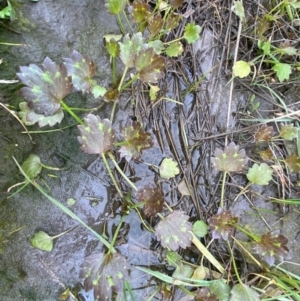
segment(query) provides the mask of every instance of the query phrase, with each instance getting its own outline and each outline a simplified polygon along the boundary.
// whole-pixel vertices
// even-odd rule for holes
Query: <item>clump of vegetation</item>
[[[130,284],[130,265],[126,258],[116,250],[116,240],[124,219],[131,210],[137,211],[145,228],[154,234],[166,254],[166,260],[173,269],[172,275],[142,267],[137,268],[159,279],[164,287],[172,299],[171,287],[181,289],[186,295],[187,300],[258,300],[271,296],[275,290],[279,300],[299,300],[299,277],[275,266],[275,262],[283,262],[289,254],[288,239],[275,228],[259,233],[240,222],[240,218],[230,211],[230,205],[241,197],[250,195],[252,187],[270,185],[274,180],[274,173],[284,169],[291,173],[300,172],[300,161],[299,152],[280,157],[276,155],[281,144],[298,138],[298,128],[291,123],[274,118],[272,122],[282,121],[277,135],[272,126],[267,126],[268,121],[253,119],[261,123],[254,139],[256,155],[251,158],[240,143],[223,143],[223,147],[217,148],[211,158],[212,168],[223,174],[218,201],[203,213],[199,212],[191,219],[189,212],[169,203],[162,185],[153,182],[137,187],[118,163],[119,158],[127,163],[140,162],[150,165],[162,183],[172,181],[179,184],[174,187],[182,196],[189,196],[195,201],[193,210],[197,210],[197,190],[189,180],[179,156],[164,158],[159,166],[142,160],[144,151],[153,148],[155,142],[151,133],[140,120],[129,120],[123,129],[121,137],[117,137],[114,122],[115,107],[128,86],[140,84],[147,88],[150,106],[167,98],[160,83],[165,76],[169,60],[182,56],[184,47],[197,41],[200,37],[202,27],[193,21],[187,22],[189,15],[183,0],[159,1],[155,2],[138,0],[130,4],[126,1],[109,0],[106,5],[108,13],[116,15],[122,35],[105,36],[106,48],[112,63],[111,87],[105,87],[95,80],[95,63],[91,57],[74,50],[70,57],[64,59],[61,65],[46,57],[41,68],[34,64],[20,67],[19,78],[24,85],[20,91],[25,101],[20,103],[19,116],[25,125],[53,126],[61,122],[66,111],[78,124],[78,141],[84,154],[97,154],[105,164],[108,173],[124,204],[122,217],[111,241],[97,233],[49,194],[38,181],[38,177],[45,165],[33,154],[19,167],[25,177],[24,186],[31,183],[54,204],[97,236],[106,247],[105,251],[88,255],[83,263],[80,275],[87,291],[94,289],[94,300],[112,300],[115,295],[133,296]],[[297,1],[284,2],[275,6],[259,20],[267,29],[256,28],[255,32],[249,35],[256,48],[256,55],[250,59],[236,60],[232,67],[233,77],[246,78],[254,70],[252,80],[257,87],[263,82],[267,86],[267,79],[275,78],[280,83],[291,79],[293,73],[299,66],[295,59],[299,54],[297,49],[289,44],[275,45],[266,35],[272,23],[277,23],[278,14],[292,22],[297,15]],[[111,119],[102,119],[92,111],[85,116],[78,115],[75,109],[67,104],[67,96],[72,92],[90,93],[96,98],[112,103]],[[238,189],[231,204],[226,194],[228,176],[233,178],[234,174],[244,175],[249,182]],[[46,251],[52,251],[54,238],[43,232],[37,232],[31,241],[34,246]],[[255,269],[255,274],[249,282],[238,265],[236,252],[241,252]],[[245,32],[249,30],[242,1],[234,1],[233,12],[237,15],[240,28],[245,27]],[[195,263],[186,261],[184,254],[192,245],[195,258],[198,251],[202,257]],[[187,153],[194,149],[184,129],[182,139]],[[225,260],[216,250],[216,245],[221,245],[228,253]],[[123,74],[117,74],[116,59],[123,63]],[[183,24],[181,35],[174,37],[174,30]],[[126,9],[128,9],[132,21],[127,21]],[[113,165],[122,183],[111,170]],[[244,235],[245,239],[237,238],[236,233]],[[149,218],[155,219],[155,225],[149,223]],[[131,34],[127,33],[126,28],[132,29]]]

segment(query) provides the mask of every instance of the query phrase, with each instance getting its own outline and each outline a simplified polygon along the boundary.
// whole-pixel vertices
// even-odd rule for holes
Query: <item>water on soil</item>
[[[8,200],[6,190],[12,185],[23,180],[12,158],[13,155],[21,164],[32,152],[40,157],[42,162],[48,165],[60,167],[60,171],[42,171],[40,183],[44,180],[49,187],[51,194],[66,206],[69,197],[77,201],[70,209],[100,234],[104,233],[111,238],[113,226],[118,224],[120,217],[120,202],[107,174],[103,162],[95,156],[87,156],[80,150],[76,137],[78,133],[76,127],[70,127],[61,131],[44,134],[32,134],[33,142],[26,134],[22,133],[23,129],[13,116],[0,108],[0,242],[0,281],[1,299],[7,301],[24,300],[49,301],[58,300],[60,294],[68,287],[80,287],[79,271],[84,258],[95,251],[100,251],[102,247],[100,242],[84,228],[78,227],[57,239],[52,252],[48,253],[37,250],[30,245],[29,240],[36,231],[42,230],[51,235],[55,235],[75,226],[76,222],[63,213],[32,187],[28,186],[20,193]],[[69,57],[73,50],[89,54],[95,62],[98,72],[96,78],[101,85],[108,86],[111,78],[109,58],[104,48],[103,35],[109,33],[120,33],[114,17],[108,14],[104,6],[104,0],[96,1],[91,0],[57,1],[45,0],[36,2],[16,1],[19,20],[10,25],[21,34],[1,29],[1,40],[8,42],[27,44],[22,47],[1,47],[3,62],[1,66],[1,78],[14,79],[19,67],[32,63],[41,64],[46,56],[57,62],[61,62],[63,57]],[[194,137],[193,124],[197,124],[199,130],[214,132],[225,127],[224,99],[228,99],[227,81],[219,81],[217,88],[207,85],[205,94],[186,95],[184,99],[184,110],[171,102],[166,103],[162,120],[152,120],[153,136],[162,129],[157,140],[155,151],[145,152],[143,160],[158,165],[163,156],[173,155],[182,164],[189,164],[194,173],[198,172],[197,180],[194,184],[199,186],[196,202],[204,207],[212,201],[204,188],[208,179],[212,185],[216,178],[214,174],[207,179],[210,172],[209,153],[204,148],[211,148],[210,141],[192,150],[192,162],[183,161],[186,153],[180,128],[184,125],[189,135]],[[148,266],[160,265],[160,254],[150,246],[155,237],[146,231],[142,231],[139,218],[133,212],[125,221],[128,227],[124,226],[120,236],[119,249],[129,260],[131,264]],[[196,58],[199,74],[207,73],[214,65],[213,37],[210,31],[203,33],[202,44],[195,45],[198,54]],[[133,268],[131,272],[132,285],[135,290],[137,300],[145,300],[153,290],[145,276]],[[243,218],[245,224],[255,224],[259,217],[253,215],[247,202],[242,199],[233,206],[233,211]],[[290,213],[290,220],[282,219],[281,226],[288,225],[285,232],[295,246],[293,253],[297,251],[296,234],[299,230],[296,214]],[[100,104],[91,97],[75,93],[68,97],[67,103],[75,107],[96,107]],[[214,117],[217,122],[205,125],[203,115],[193,115],[193,110],[200,107],[203,95],[209,99],[210,111],[206,113]],[[120,104],[116,119],[117,126],[124,125],[132,111],[131,104],[125,99]],[[9,85],[1,91],[1,102],[17,105],[21,98]],[[154,175],[149,169],[139,164],[134,164],[135,171],[142,178],[136,179],[136,183],[153,181]],[[248,95],[237,92],[234,97],[233,111],[238,110],[238,106],[246,100]],[[256,207],[267,210],[276,210],[273,205],[257,200]],[[106,105],[98,113],[101,118],[110,116],[110,106]],[[169,193],[167,197],[170,204],[176,204],[179,196]],[[71,117],[66,116],[60,127],[64,127],[73,123]],[[81,300],[93,300],[92,295],[81,291]],[[177,146],[177,154],[171,153],[170,141]],[[142,121],[149,120],[148,111],[140,117]],[[187,201],[185,211],[190,212],[192,203]],[[272,224],[278,222],[278,216],[272,214]],[[168,127],[172,137],[167,137],[164,127]],[[234,127],[234,118],[229,126]],[[163,147],[158,141],[164,141]],[[190,139],[189,144],[196,143]],[[260,194],[271,192],[266,190]],[[267,227],[261,223],[260,227]]]

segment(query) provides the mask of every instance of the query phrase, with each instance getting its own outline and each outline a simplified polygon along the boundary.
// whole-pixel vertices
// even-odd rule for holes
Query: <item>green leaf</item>
[[[191,266],[184,264],[183,265],[182,263],[178,265],[172,275],[173,278],[176,279],[182,280],[189,279],[192,277],[194,270]],[[202,278],[201,280],[203,280]]]
[[[200,33],[202,28],[198,25],[195,25],[194,21],[193,23],[186,24],[183,37],[186,39],[189,44],[196,42],[200,37]]]
[[[163,210],[163,205],[165,201],[164,194],[160,187],[152,184],[147,184],[146,186],[140,187],[136,193],[135,197],[138,202],[143,202],[144,204],[143,211],[146,216],[155,216],[155,215]]]
[[[43,127],[47,125],[51,127],[55,125],[56,123],[60,123],[62,120],[64,116],[63,110],[62,109],[58,109],[55,114],[51,116],[47,116],[40,114],[35,113],[34,111],[28,108],[28,104],[25,102],[21,102],[19,105],[20,110],[18,113],[22,121],[25,125],[30,126],[36,123],[38,123],[39,127]]]
[[[149,84],[150,88],[149,94],[150,98],[151,101],[155,101],[157,98],[157,94],[160,90],[161,89],[157,86],[156,86]]]
[[[177,252],[171,251],[167,251],[166,257],[168,264],[174,267],[176,267],[180,265],[181,263],[182,258],[181,257]]]
[[[97,85],[92,88],[92,93],[95,98],[101,97],[104,96],[104,95],[107,91],[105,87],[99,86]]]
[[[164,158],[162,162],[159,167],[159,171],[160,175],[163,179],[169,180],[169,179],[174,177],[179,174],[180,171],[178,167],[178,163],[171,158]]]
[[[251,71],[250,64],[248,62],[244,61],[240,60],[242,61],[237,61],[233,67],[233,75],[238,77],[243,78],[249,75]]]
[[[264,54],[269,56],[271,52],[271,43],[268,41],[264,42],[263,42],[261,46],[262,51],[263,49]]]
[[[245,168],[246,165],[248,160],[246,156],[245,150],[239,150],[239,146],[238,146],[234,144],[236,143],[232,142],[227,146],[225,147],[223,151],[217,148],[215,152],[215,157],[212,157],[211,160],[214,168],[220,171],[232,172],[236,172],[241,171]]]
[[[290,75],[292,72],[291,65],[283,63],[276,63],[272,68],[273,71],[275,71],[278,78],[280,82],[283,82],[285,80],[289,80]]]
[[[33,154],[30,154],[26,160],[22,163],[21,167],[29,179],[33,180],[39,175],[42,170],[42,165],[40,159],[37,155]]]
[[[125,9],[126,3],[128,1],[124,0],[108,0],[106,4],[105,5],[107,8],[109,13],[115,15],[119,14],[120,13]]]
[[[282,124],[281,127],[279,136],[280,135],[283,139],[287,140],[291,140],[295,138],[297,138],[298,134],[298,127],[296,128],[294,128],[293,124],[288,124],[286,125]]]
[[[129,270],[130,268],[124,256],[115,252],[110,254],[96,253],[92,254],[85,258],[80,274],[80,278],[84,278],[84,287],[86,291],[94,289],[94,301],[114,300],[113,295],[118,294],[123,294],[124,279],[126,281],[129,277]]]
[[[193,232],[196,236],[200,237],[204,237],[207,234],[208,230],[208,226],[204,221],[200,220],[199,220],[195,222],[193,226]]]
[[[125,35],[124,39],[123,37],[123,42],[119,42],[120,48],[120,58],[124,65],[129,68],[134,67],[134,60],[136,55],[141,51],[144,46],[142,33],[138,32],[133,35],[131,39],[129,38],[129,34]]]
[[[204,266],[202,265],[199,266],[195,269],[191,278],[192,279],[198,280],[202,280],[206,278],[206,270]]]
[[[92,78],[95,73],[95,64],[88,55],[84,55],[84,56],[75,50],[74,50],[70,58],[65,58],[64,63],[67,69],[68,75],[72,77],[72,81],[74,88],[78,91],[82,91],[83,93],[90,92],[92,88],[93,84]]]
[[[264,185],[268,185],[271,180],[272,180],[272,176],[273,170],[265,163],[263,163],[259,165],[256,162],[249,170],[246,176],[251,183],[263,186]]]
[[[81,145],[81,149],[88,154],[102,154],[112,149],[114,144],[115,138],[115,133],[112,127],[111,123],[107,118],[101,121],[100,117],[92,114],[89,114],[84,120],[84,125],[79,125],[78,128],[80,132],[80,136],[76,137]]]
[[[230,287],[228,284],[227,285],[225,279],[221,279],[211,283],[209,287],[212,293],[217,297],[219,301],[229,301]]]
[[[48,252],[52,251],[53,247],[53,240],[54,238],[49,236],[48,234],[42,231],[40,231],[36,233],[35,234],[30,240],[32,246],[43,251],[47,251]]]
[[[246,21],[245,17],[245,13],[243,5],[244,4],[240,1],[234,1],[234,3],[232,7],[231,8],[232,11],[241,19],[242,23],[245,23]]]
[[[67,204],[69,207],[72,206],[77,202],[76,199],[72,198],[68,198],[67,200]]]
[[[123,132],[124,140],[121,144],[122,145],[119,151],[121,157],[125,157],[128,162],[132,159],[135,160],[140,158],[142,154],[142,151],[151,148],[153,145],[153,140],[150,133],[144,131],[141,123],[136,121],[132,121],[130,120],[127,124]]]
[[[116,40],[114,39],[109,40],[111,41],[107,41],[105,46],[107,51],[110,56],[114,58],[118,56],[120,52],[120,46]]]
[[[12,12],[12,7],[9,5],[7,6],[1,10],[0,11],[0,18],[3,19],[6,17],[10,17]]]
[[[166,50],[166,54],[170,57],[177,57],[182,54],[183,50],[184,52],[183,46],[181,42],[177,41],[178,42],[174,42],[169,45]]]
[[[161,54],[161,53],[164,49],[164,45],[162,41],[160,40],[155,40],[148,42],[148,44],[149,48],[153,48],[155,53],[157,54]]]
[[[28,108],[38,114],[42,114],[46,116],[53,116],[60,108],[60,101],[64,98],[71,92],[72,88],[71,78],[67,76],[67,72],[65,66],[55,64],[50,58],[46,57],[43,63],[43,69],[34,64],[30,64],[29,66],[21,66],[20,71],[17,75],[21,81],[26,87],[21,88],[20,92],[28,104]]]
[[[188,222],[189,216],[180,211],[174,211],[159,222],[155,228],[155,231],[157,238],[161,243],[163,247],[168,247],[175,252],[179,247],[185,248],[191,245],[192,235],[189,231],[192,231],[192,223]]]
[[[248,285],[241,283],[234,285],[231,291],[231,294],[230,301],[242,301],[240,300],[247,301],[260,301],[260,294],[256,291],[248,286]]]

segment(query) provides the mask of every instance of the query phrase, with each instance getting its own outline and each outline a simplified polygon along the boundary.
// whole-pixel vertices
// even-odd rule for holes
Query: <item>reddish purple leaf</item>
[[[226,212],[223,208],[219,208],[217,214],[214,215],[208,220],[209,226],[212,232],[212,237],[215,239],[224,238],[222,239],[227,240],[229,236],[232,232],[234,229],[232,225],[236,224],[238,220],[238,218],[234,216],[233,217],[231,213],[228,209]]]
[[[92,88],[93,83],[92,78],[95,73],[95,67],[94,63],[88,55],[81,55],[78,51],[74,50],[70,58],[65,58],[65,65],[67,69],[68,75],[72,77],[72,81],[75,89],[78,91],[82,91],[83,93],[90,92]]]
[[[191,223],[188,220],[190,217],[183,212],[179,211],[174,211],[159,222],[155,228],[155,232],[157,236],[157,238],[161,243],[163,247],[168,247],[175,252],[179,247],[185,248],[191,245],[192,236],[191,232],[193,227]]]
[[[236,146],[234,142],[232,142],[227,146],[225,147],[223,151],[222,150],[217,148],[215,152],[215,157],[211,158],[212,163],[214,168],[220,171],[233,172],[235,172],[242,171],[246,165],[248,160],[247,156],[246,158],[245,150],[239,150],[239,146],[237,144]]]
[[[283,261],[286,256],[288,255],[289,251],[287,247],[288,239],[284,236],[279,234],[279,230],[274,230],[276,231],[268,232],[268,233],[261,236],[261,240],[255,244],[253,248],[254,252],[264,259],[269,265],[273,265],[275,261],[275,258],[280,259],[278,260]]]
[[[78,128],[80,132],[80,136],[76,137],[81,145],[81,149],[88,154],[101,154],[106,152],[112,149],[114,145],[115,139],[115,133],[112,127],[111,123],[107,118],[101,121],[100,117],[90,114],[84,119],[84,125],[79,125]]]
[[[123,294],[123,282],[129,275],[129,266],[124,256],[120,254],[116,253],[111,254],[95,253],[87,257],[82,265],[82,269],[80,273],[80,278],[84,278],[84,289],[87,291],[94,289],[94,300],[101,301],[106,301],[113,300],[113,293]]]
[[[163,208],[163,204],[165,200],[164,195],[160,187],[156,186],[152,184],[149,184],[145,186],[138,189],[135,196],[137,201],[139,202],[143,202],[145,203],[143,209],[144,213],[148,216],[153,216],[157,214],[155,213],[161,212]]]
[[[133,160],[140,158],[143,150],[151,148],[153,145],[153,141],[150,133],[146,132],[142,129],[142,123],[134,121],[129,121],[125,128],[123,132],[124,140],[121,147],[119,151],[122,158],[123,156],[128,161]]]
[[[20,72],[16,74],[26,87],[21,88],[20,92],[28,104],[28,108],[38,114],[42,114],[46,116],[52,116],[57,112],[60,107],[60,102],[71,92],[72,88],[71,78],[67,76],[67,72],[65,66],[56,64],[50,58],[46,57],[43,63],[43,69],[34,64],[30,64],[29,66],[20,66]]]

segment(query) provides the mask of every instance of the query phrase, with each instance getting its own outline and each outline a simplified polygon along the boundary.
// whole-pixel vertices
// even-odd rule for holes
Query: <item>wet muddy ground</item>
[[[104,233],[110,237],[120,218],[120,201],[115,190],[111,185],[103,163],[97,156],[85,155],[80,149],[76,138],[78,134],[75,126],[60,131],[44,134],[32,134],[32,142],[14,117],[0,108],[0,241],[0,283],[1,299],[6,301],[25,300],[50,301],[57,300],[66,287],[80,287],[79,271],[84,257],[102,248],[98,239],[81,226],[56,240],[53,252],[46,253],[33,248],[28,241],[38,229],[53,236],[77,225],[75,221],[64,214],[31,186],[8,200],[6,191],[10,186],[23,180],[12,158],[22,162],[32,153],[38,155],[44,164],[60,167],[60,171],[43,171],[42,178],[48,185],[53,196],[66,205],[69,197],[77,201],[69,208],[100,234]],[[219,175],[211,170],[209,159],[215,146],[211,139],[200,141],[209,133],[217,134],[226,128],[226,108],[229,92],[228,78],[222,78],[214,71],[195,93],[185,95],[182,100],[184,104],[181,108],[173,102],[165,102],[151,109],[144,107],[139,97],[135,98],[135,113],[130,96],[121,99],[116,118],[116,125],[121,127],[134,112],[156,139],[155,151],[146,151],[143,156],[144,161],[158,165],[163,157],[172,156],[192,173],[197,194],[181,203],[183,209],[195,216],[194,205],[204,211],[214,206],[215,194],[211,189],[218,183]],[[59,1],[44,0],[36,3],[24,0],[15,2],[19,19],[10,25],[18,33],[1,28],[1,41],[26,44],[22,47],[11,47],[1,46],[1,78],[15,79],[20,66],[32,63],[41,64],[46,56],[57,62],[62,62],[62,58],[69,57],[74,49],[91,56],[97,67],[97,81],[103,85],[108,85],[110,80],[110,62],[103,45],[103,34],[120,32],[114,17],[108,14],[104,6],[104,0],[96,1],[91,0]],[[276,187],[266,188],[255,187],[255,191],[263,197],[253,197],[253,205],[241,198],[231,206],[232,212],[240,217],[243,224],[256,225],[257,232],[268,229],[252,206],[258,208],[272,228],[279,228],[290,240],[292,261],[300,264],[300,237],[296,235],[300,231],[299,214],[291,210],[283,215],[283,208],[265,201],[264,196],[277,196]],[[118,242],[119,249],[129,260],[132,265],[152,266],[161,264],[161,254],[155,248],[153,235],[141,229],[139,217],[133,213],[127,217]],[[203,31],[201,40],[193,47],[192,68],[190,62],[180,62],[188,79],[192,81],[194,70],[201,76],[209,71],[215,64],[219,57],[215,34],[208,28]],[[133,268],[131,272],[132,285],[138,300],[144,300],[151,294],[153,282]],[[235,129],[238,115],[247,105],[250,95],[244,88],[237,86],[234,92],[230,128]],[[71,106],[92,108],[100,105],[91,97],[76,93],[69,96],[67,100]],[[15,105],[21,100],[13,86],[5,85],[1,91],[1,103]],[[140,178],[134,179],[137,184],[155,179],[153,172],[143,165],[134,162],[134,167]],[[173,97],[186,88],[186,83],[178,78],[170,81],[168,97]],[[181,197],[169,191],[169,186],[164,184],[169,204],[176,204]],[[187,155],[181,132],[181,126],[185,127],[189,144],[194,146]],[[111,105],[105,105],[97,113],[102,117],[110,118]],[[75,123],[70,116],[65,116],[61,128]],[[81,291],[82,300],[92,300],[92,295]],[[299,267],[289,264],[288,269],[299,274]],[[267,110],[269,105],[262,100],[262,105]],[[242,185],[242,179],[235,179]],[[30,128],[38,131],[38,126]]]

